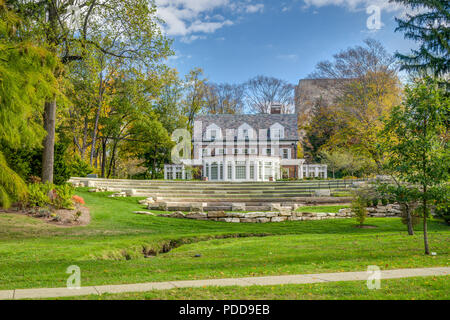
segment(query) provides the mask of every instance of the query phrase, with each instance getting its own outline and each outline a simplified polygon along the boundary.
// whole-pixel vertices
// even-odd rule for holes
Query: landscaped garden
[[[91,220],[90,225],[69,227],[54,225],[42,220],[20,214],[0,214],[0,289],[34,288],[41,287],[65,287],[67,278],[66,268],[74,264],[81,268],[81,286],[108,284],[134,283],[156,281],[312,273],[354,271],[365,271],[369,265],[377,265],[382,269],[445,266],[449,265],[449,254],[450,228],[441,221],[431,220],[429,224],[430,249],[437,255],[424,255],[421,225],[416,226],[416,235],[408,236],[405,225],[397,218],[368,218],[367,223],[377,227],[373,229],[358,229],[354,219],[345,219],[257,224],[238,224],[136,215],[132,212],[143,209],[136,198],[108,198],[106,193],[90,193],[81,188],[76,193],[83,198],[90,210]],[[448,277],[437,277],[429,282],[439,287],[448,284]],[[404,289],[396,289],[399,298],[409,285],[406,279],[401,285]],[[269,293],[258,295],[257,291],[248,298],[270,298]],[[217,297],[224,296],[229,289],[217,289]],[[324,297],[334,291],[332,284],[325,290]],[[275,287],[274,291],[282,292],[295,290]],[[207,291],[195,293],[191,298],[200,297]],[[346,284],[351,292],[352,285],[358,287],[362,284]],[[181,290],[173,296],[183,295],[186,291]],[[161,293],[163,298],[171,293]]]

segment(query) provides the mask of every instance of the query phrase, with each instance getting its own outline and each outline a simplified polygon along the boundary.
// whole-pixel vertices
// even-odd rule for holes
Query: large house
[[[302,179],[306,177],[327,177],[327,166],[319,164],[307,165],[304,159],[297,159],[298,131],[297,114],[280,114],[281,109],[280,105],[273,105],[269,114],[235,115],[225,114],[200,116],[195,119],[193,133],[193,158],[182,160],[182,164],[170,165],[165,165],[164,171],[166,180],[181,179],[190,179],[192,174],[190,167],[199,168],[203,179],[210,181],[229,181],[233,182],[256,181],[274,181],[285,178]]]

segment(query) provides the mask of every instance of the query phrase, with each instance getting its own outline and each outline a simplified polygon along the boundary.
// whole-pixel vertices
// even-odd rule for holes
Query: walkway
[[[239,286],[297,284],[332,282],[345,281],[366,281],[369,276],[369,272],[343,272],[339,273],[329,273],[275,276],[218,279],[158,282],[135,284],[94,286],[84,287],[79,289],[57,288],[21,289],[0,291],[0,299],[51,298],[71,296],[92,295],[99,295],[107,293],[144,292],[154,290],[161,290],[191,287],[218,286]],[[386,270],[381,270],[381,279],[405,278],[423,276],[442,276],[450,274],[450,267],[436,267],[434,268],[422,268],[408,269]]]

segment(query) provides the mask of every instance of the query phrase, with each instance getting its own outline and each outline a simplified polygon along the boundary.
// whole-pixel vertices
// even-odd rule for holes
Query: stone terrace
[[[334,192],[349,190],[357,182],[351,181],[320,181],[288,182],[249,182],[237,183],[225,182],[171,181],[127,180],[88,178],[73,178],[69,181],[76,186],[90,187],[99,191],[122,192],[120,195],[144,197],[150,198],[149,209],[155,209],[171,211],[191,211],[192,206],[201,206],[203,211],[233,210],[233,205],[237,205],[246,211],[267,211],[271,209],[273,202],[283,206],[350,203],[351,199],[347,197],[333,197]]]

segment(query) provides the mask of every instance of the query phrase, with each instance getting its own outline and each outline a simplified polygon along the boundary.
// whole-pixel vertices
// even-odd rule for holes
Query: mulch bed
[[[50,216],[40,216],[34,211],[30,209],[21,209],[17,207],[13,207],[7,210],[0,210],[0,213],[18,214],[25,215],[38,219],[42,220],[50,224],[60,226],[66,227],[79,226],[84,226],[89,224],[91,220],[89,209],[77,203],[76,203],[73,210],[66,209],[52,210]],[[79,212],[82,214],[77,217],[77,212]]]

